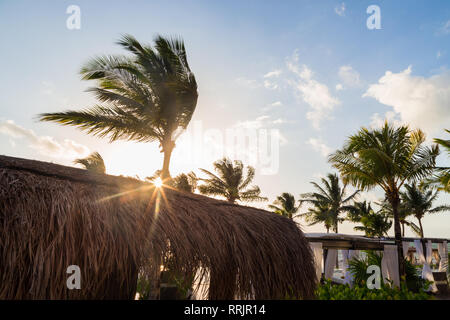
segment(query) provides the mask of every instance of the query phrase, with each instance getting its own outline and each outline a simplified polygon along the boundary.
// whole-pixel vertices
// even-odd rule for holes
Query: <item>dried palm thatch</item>
[[[209,299],[251,298],[262,299],[279,299],[287,296],[308,299],[313,297],[316,284],[312,253],[302,231],[289,219],[266,211],[165,188],[158,192],[149,184],[129,178],[109,176],[43,162],[0,156],[0,299],[129,299],[134,297],[138,270],[143,270],[151,275],[158,274],[162,260],[170,256],[172,270],[187,277],[201,270],[210,271]],[[81,290],[69,290],[66,285],[68,265],[78,265],[81,269]]]

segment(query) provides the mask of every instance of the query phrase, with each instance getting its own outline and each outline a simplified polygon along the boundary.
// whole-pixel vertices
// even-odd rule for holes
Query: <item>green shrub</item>
[[[332,284],[331,281],[327,280],[317,288],[317,299],[322,300],[425,300],[432,299],[432,296],[421,290],[418,292],[413,292],[409,290],[405,282],[402,282],[400,288],[394,288],[384,285],[379,289],[368,289],[366,285],[362,286],[356,285],[352,288],[348,285]]]
[[[365,286],[367,278],[370,276],[367,272],[367,268],[371,265],[375,265],[381,268],[382,253],[378,254],[372,251],[366,251],[366,257],[354,258],[349,261],[349,265],[348,269],[354,278],[354,284],[358,286]],[[405,259],[406,283],[408,289],[414,292],[419,292],[425,285],[425,281],[419,276],[418,267],[414,266],[410,261]]]

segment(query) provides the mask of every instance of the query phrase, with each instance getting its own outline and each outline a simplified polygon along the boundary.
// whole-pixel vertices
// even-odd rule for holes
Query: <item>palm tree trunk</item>
[[[401,230],[402,234],[402,237],[404,237],[405,233],[404,235],[405,231],[405,224],[403,221],[401,224],[402,232]]]
[[[171,178],[169,169],[171,157],[172,152],[174,148],[174,144],[171,140],[170,142],[163,145],[163,149],[162,150],[164,154],[163,166],[162,168],[161,175],[161,179],[166,180],[164,179],[169,179]]]
[[[388,198],[392,208],[394,219],[395,242],[397,246],[398,257],[399,273],[400,277],[406,276],[405,270],[405,266],[403,257],[402,236],[401,228],[399,219],[398,208],[400,201],[398,192],[395,192],[388,195]]]
[[[420,235],[422,239],[424,238],[424,234],[423,227],[421,222],[421,218],[418,218],[419,225],[420,229]]]

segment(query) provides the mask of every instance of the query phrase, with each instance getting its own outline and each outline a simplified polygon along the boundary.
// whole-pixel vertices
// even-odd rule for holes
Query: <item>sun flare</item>
[[[163,182],[161,178],[159,177],[155,179],[154,182],[153,181],[155,187],[160,188],[163,186]]]

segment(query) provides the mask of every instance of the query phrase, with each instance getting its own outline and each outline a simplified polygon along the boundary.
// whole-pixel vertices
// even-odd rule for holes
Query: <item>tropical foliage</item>
[[[285,192],[276,198],[272,205],[267,206],[271,209],[276,213],[280,215],[285,216],[291,219],[295,216],[294,215],[299,211],[300,205],[296,205],[296,201],[294,196],[292,194],[288,193]]]
[[[92,80],[96,81],[96,86],[87,90],[94,94],[101,104],[81,111],[70,111],[40,114],[40,120],[54,122],[64,125],[75,126],[89,134],[100,137],[109,137],[110,142],[122,139],[131,141],[147,142],[158,141],[164,156],[162,171],[163,178],[170,177],[169,169],[170,159],[178,133],[187,127],[190,121],[197,104],[197,84],[194,76],[189,67],[184,42],[180,39],[168,39],[161,36],[156,37],[154,47],[147,45],[143,45],[130,35],[126,35],[117,43],[132,55],[130,56],[117,55],[96,57],[81,68],[82,80]]]
[[[201,193],[207,195],[221,196],[226,198],[229,202],[233,203],[237,201],[267,201],[267,198],[260,195],[261,192],[258,186],[250,186],[250,184],[253,180],[255,175],[255,169],[249,165],[247,168],[247,173],[245,177],[244,166],[242,162],[238,160],[232,161],[227,158],[223,158],[223,159],[216,161],[213,165],[217,175],[205,169],[199,169],[208,176],[205,178],[198,179],[205,182],[197,187]]]
[[[450,193],[450,167],[436,167],[434,175],[430,178],[424,181],[428,185],[436,186],[439,191],[443,191],[449,193]],[[436,143],[446,151],[448,157],[450,157],[450,140],[447,140],[435,138],[434,141]],[[445,130],[446,132],[450,134],[450,130]]]
[[[347,212],[353,207],[349,204],[359,192],[358,190],[346,197],[346,184],[342,187],[340,186],[339,177],[335,174],[329,173],[326,178],[321,178],[322,186],[314,182],[310,182],[316,190],[316,192],[301,194],[301,203],[305,202],[311,204],[316,208],[322,209],[327,208],[332,220],[332,225],[334,232],[338,233],[338,224],[343,221],[340,216],[343,212]]]
[[[336,218],[333,213],[329,210],[328,206],[319,204],[315,204],[309,208],[307,212],[301,214],[301,216],[305,218],[305,220],[308,224],[310,226],[318,224],[324,224],[327,233],[329,233],[329,230],[336,226]],[[342,222],[345,220],[342,218],[338,218],[338,223]]]
[[[333,284],[328,279],[325,283],[320,285],[317,290],[317,299],[320,300],[428,300],[433,299],[432,296],[423,291],[420,291],[416,293],[408,289],[407,284],[402,283],[400,288],[395,287],[383,286],[379,289],[368,289],[367,285],[359,286],[358,285],[351,287],[348,284],[344,285]]]
[[[194,172],[191,172],[187,174],[183,173],[178,175],[172,179],[172,185],[174,188],[185,192],[194,193],[197,187],[197,183],[198,179]]]
[[[400,202],[400,189],[406,182],[426,178],[433,170],[439,150],[436,144],[431,147],[425,146],[425,134],[419,130],[410,130],[407,125],[396,127],[386,122],[383,127],[376,129],[361,128],[357,134],[350,136],[342,149],[329,156],[329,160],[334,167],[338,169],[345,182],[349,183],[362,190],[369,190],[377,186],[382,188],[388,201],[391,205],[394,219],[394,227],[395,237],[399,252],[399,262],[400,274],[404,275],[405,269],[402,257],[401,230],[398,210]]]
[[[423,217],[427,214],[442,212],[450,210],[450,206],[446,205],[441,205],[433,208],[432,206],[438,195],[438,191],[432,189],[428,186],[424,185],[421,189],[414,183],[410,184],[406,184],[405,187],[406,191],[401,193],[401,198],[404,205],[407,211],[411,214],[418,220],[419,226],[419,235],[422,239],[424,236],[424,232],[422,222]]]
[[[353,282],[358,286],[365,286],[368,277],[367,270],[369,266],[373,265],[377,266],[381,269],[382,268],[381,263],[383,254],[368,250],[369,251],[364,251],[364,255],[358,258],[354,258],[349,261],[349,270],[353,277]],[[408,289],[414,292],[418,292],[425,289],[426,281],[420,277],[418,271],[418,267],[414,265],[408,260],[404,258],[406,276],[405,274],[404,279]]]
[[[106,169],[103,158],[101,156],[98,152],[94,152],[85,158],[75,159],[73,163],[82,165],[84,168],[90,171],[98,173],[105,173]]]
[[[370,202],[362,201],[364,202],[355,202],[353,206],[355,208],[351,208],[348,213],[348,220],[355,223],[360,223],[363,225],[354,227],[354,230],[360,231],[364,232],[366,236],[371,237],[382,237],[386,235],[392,225],[392,221],[390,221],[390,217],[385,213],[381,212],[374,212],[371,206]]]

